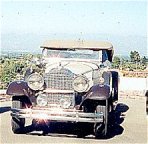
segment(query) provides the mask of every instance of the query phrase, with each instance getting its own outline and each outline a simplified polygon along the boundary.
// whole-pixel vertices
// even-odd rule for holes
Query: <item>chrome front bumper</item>
[[[11,111],[12,111],[11,116],[20,118],[24,118],[39,119],[44,119],[52,121],[61,121],[78,122],[88,122],[90,123],[103,122],[103,113],[85,113],[79,110],[65,110],[58,108],[54,108],[38,109],[20,109],[12,108]]]

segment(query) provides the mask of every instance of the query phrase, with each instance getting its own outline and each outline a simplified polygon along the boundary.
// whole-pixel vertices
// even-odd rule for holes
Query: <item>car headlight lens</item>
[[[73,84],[74,90],[78,92],[84,92],[88,89],[89,85],[88,80],[86,77],[82,76],[79,76],[75,78]]]
[[[46,106],[47,104],[47,96],[44,94],[39,94],[37,98],[37,104],[40,106]]]
[[[60,102],[60,107],[65,108],[66,109],[70,107],[71,103],[72,102],[66,99],[61,99]]]
[[[33,90],[37,90],[41,89],[44,84],[44,80],[42,76],[41,75],[37,73],[34,73],[30,75],[27,80],[28,82],[28,86]]]

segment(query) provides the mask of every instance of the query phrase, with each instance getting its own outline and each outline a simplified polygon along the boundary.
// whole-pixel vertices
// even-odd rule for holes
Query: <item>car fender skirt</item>
[[[10,83],[7,89],[6,94],[9,95],[27,95],[28,94],[28,90],[29,88],[27,82],[23,81],[15,81],[11,83]]]
[[[86,95],[86,98],[85,99],[100,100],[105,100],[109,98],[110,96],[110,87],[107,85],[95,85],[95,87],[94,85]]]

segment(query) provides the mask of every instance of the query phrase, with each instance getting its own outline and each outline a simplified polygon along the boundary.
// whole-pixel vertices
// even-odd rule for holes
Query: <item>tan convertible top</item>
[[[96,50],[100,49],[104,49],[113,50],[113,46],[110,42],[106,42],[90,41],[83,41],[77,40],[79,41],[65,40],[47,40],[49,41],[45,41],[41,46],[41,48],[57,49],[64,49],[73,48],[88,49]]]

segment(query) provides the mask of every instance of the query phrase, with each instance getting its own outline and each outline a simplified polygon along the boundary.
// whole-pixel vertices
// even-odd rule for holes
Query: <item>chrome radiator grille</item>
[[[53,89],[64,90],[73,90],[73,84],[72,86],[74,75],[70,70],[62,68],[62,69],[55,68],[50,71],[48,72],[50,73],[45,74],[45,82],[47,86],[47,88]]]
[[[55,104],[60,105],[60,101],[63,100],[64,100],[71,103],[71,106],[74,106],[74,94],[73,93],[69,94],[64,94],[56,93],[58,94],[52,93],[48,93],[47,96],[48,101],[48,105],[53,104]]]
[[[69,106],[74,106],[74,93],[58,93],[60,92],[54,93],[50,93],[50,89],[55,90],[72,90],[73,92],[73,84],[74,74],[69,70],[64,68],[60,69],[56,68],[51,69],[48,73],[46,73],[44,77],[46,85],[49,90],[49,93],[47,93],[48,105],[49,107],[52,104],[60,105],[61,101],[63,100],[68,102],[72,105]]]

